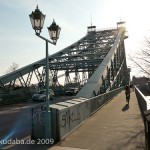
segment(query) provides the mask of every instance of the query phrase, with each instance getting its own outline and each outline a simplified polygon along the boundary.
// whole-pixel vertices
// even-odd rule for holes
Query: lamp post
[[[48,27],[48,31],[51,39],[53,40],[51,41],[40,35],[42,29],[44,24],[45,16],[47,15],[41,14],[43,13],[39,10],[38,5],[37,6],[34,12],[32,11],[33,12],[29,15],[32,26],[32,27],[35,31],[36,36],[40,37],[42,39],[46,42],[46,60],[45,64],[46,68],[46,105],[45,122],[45,137],[46,139],[50,139],[51,137],[51,114],[49,106],[50,105],[49,98],[49,66],[48,49],[48,43],[50,43],[54,45],[56,45],[57,40],[59,37],[60,32],[61,28],[57,25],[56,26],[56,21],[55,23],[54,19],[50,27]]]

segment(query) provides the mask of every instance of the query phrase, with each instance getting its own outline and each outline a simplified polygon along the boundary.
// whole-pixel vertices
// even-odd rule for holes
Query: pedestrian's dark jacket
[[[130,93],[130,87],[127,85],[125,88],[125,93],[128,94]]]

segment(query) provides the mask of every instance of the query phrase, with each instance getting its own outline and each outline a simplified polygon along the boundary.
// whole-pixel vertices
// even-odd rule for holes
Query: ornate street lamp
[[[54,43],[56,43],[58,38],[59,38],[60,33],[61,29],[57,24],[56,26],[56,23],[53,19],[53,22],[50,27],[48,27],[49,34],[51,39],[52,39]]]
[[[56,24],[54,20],[53,21],[51,26],[49,28],[48,26],[48,31],[51,39],[53,40],[51,41],[40,35],[42,29],[44,24],[45,16],[47,15],[43,15],[41,11],[39,10],[38,5],[34,12],[32,11],[33,12],[29,15],[32,26],[32,27],[35,31],[35,34],[42,39],[46,41],[46,65],[45,63],[46,69],[46,105],[45,122],[45,137],[46,139],[50,139],[51,137],[51,114],[49,106],[50,105],[49,100],[49,66],[48,49],[48,43],[50,43],[54,45],[56,45],[57,40],[59,37],[60,32],[61,28],[57,25]]]
[[[48,39],[46,39],[43,37],[39,36],[43,27],[46,15],[42,14],[43,13],[39,10],[38,5],[33,13],[33,10],[32,13],[29,15],[32,27],[35,31],[36,35],[43,39],[47,40]],[[50,27],[48,27],[48,31],[51,39],[52,39],[53,42],[52,42],[48,40],[49,41],[48,42],[52,44],[56,44],[57,40],[59,37],[61,29],[56,23],[54,20],[53,21]]]
[[[45,16],[47,15],[43,15],[41,11],[38,9],[38,4],[37,7],[35,10],[35,12],[31,11],[33,12],[29,15],[30,17],[31,22],[32,26],[36,33],[40,33],[42,28],[43,28],[44,23],[45,19]]]

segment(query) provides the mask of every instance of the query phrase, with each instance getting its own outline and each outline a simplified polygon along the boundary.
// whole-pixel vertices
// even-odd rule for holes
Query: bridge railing
[[[113,96],[114,97],[123,90],[124,90],[124,86],[120,88],[118,88],[107,93],[102,94],[98,96],[94,97],[88,100],[90,100],[90,114],[92,114],[102,107],[106,104],[111,100],[112,100]]]
[[[150,150],[150,109],[148,110],[147,111],[148,107],[148,104],[146,100],[146,96],[144,96],[142,92],[136,87],[135,90],[136,94],[140,109],[143,119],[145,130],[145,138],[146,150]]]
[[[51,105],[50,104],[52,119],[51,125],[52,129],[52,138],[56,141],[62,140],[78,127],[89,117],[95,112],[107,103],[120,92],[125,89],[123,88],[125,87],[121,87],[117,89],[116,89],[104,94],[94,97],[90,99],[82,98],[81,97],[63,102],[58,103]],[[44,137],[44,128],[45,128],[43,124],[41,124],[41,120],[45,119],[44,118],[40,118],[39,123],[37,119],[35,124],[35,122],[33,122],[33,124],[32,137],[36,139],[36,138],[40,138]],[[37,110],[42,112],[38,112],[38,114],[44,113],[44,108],[41,109],[41,105],[39,108],[33,108],[33,110]],[[45,115],[40,115],[41,117]],[[43,131],[39,133],[38,131]],[[34,112],[33,115],[34,116],[35,116]]]
[[[139,105],[142,115],[145,113],[143,112],[147,110],[147,103],[145,97],[142,92],[137,88],[139,87],[136,87],[135,90],[137,98]]]

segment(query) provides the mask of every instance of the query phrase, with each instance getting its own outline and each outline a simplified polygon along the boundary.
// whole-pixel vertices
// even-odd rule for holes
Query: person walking
[[[134,84],[130,84],[130,90],[131,88],[134,93]]]
[[[130,91],[131,93],[130,88],[130,86],[128,85],[126,85],[125,89],[126,101],[128,104],[129,106],[130,95]]]

